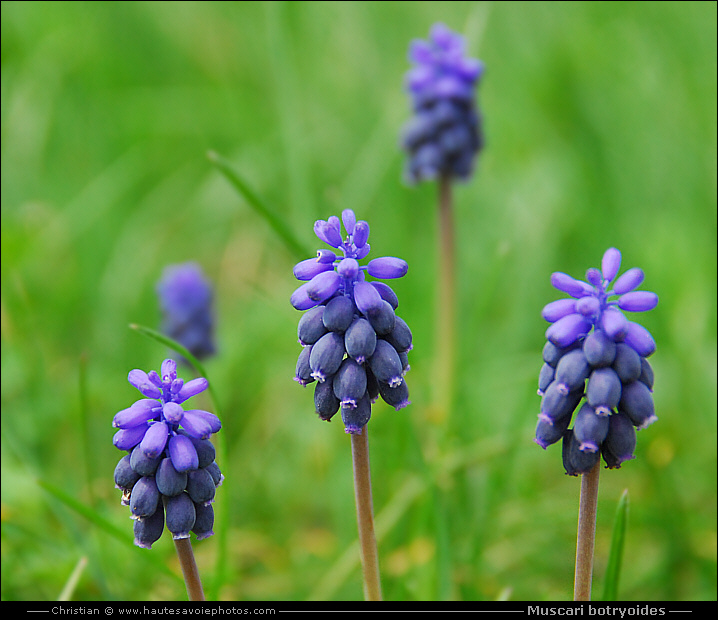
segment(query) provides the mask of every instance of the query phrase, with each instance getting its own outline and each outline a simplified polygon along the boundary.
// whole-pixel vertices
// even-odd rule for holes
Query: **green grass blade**
[[[125,544],[129,546],[134,546],[132,540],[132,534],[117,527],[92,508],[86,505],[56,486],[44,480],[38,480],[38,485],[66,506],[85,518],[105,533]],[[160,556],[153,554],[143,553],[139,555],[144,558],[165,574],[171,576],[183,583],[182,578],[167,567]]]
[[[245,199],[252,208],[265,220],[284,243],[288,250],[300,260],[311,256],[313,252],[297,239],[291,228],[286,224],[285,220],[278,215],[256,194],[248,184],[237,172],[228,161],[212,150],[206,155],[210,161],[225,177],[231,184]]]
[[[625,543],[629,502],[628,495],[628,490],[625,489],[619,500],[616,512],[608,561],[605,580],[603,598],[604,601],[616,601],[617,597],[621,566],[622,562]]]

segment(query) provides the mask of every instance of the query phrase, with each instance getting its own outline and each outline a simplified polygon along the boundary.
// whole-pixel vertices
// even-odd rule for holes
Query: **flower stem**
[[[205,599],[202,585],[189,538],[174,539],[176,549],[183,574],[189,599],[191,601],[204,601]]]
[[[438,181],[438,253],[439,271],[437,295],[436,334],[436,344],[437,380],[435,385],[440,386],[440,392],[437,399],[435,414],[437,423],[443,422],[452,408],[452,402],[454,387],[455,343],[456,291],[455,237],[451,178],[447,175],[441,175]]]
[[[351,433],[351,442],[354,478],[355,496],[364,585],[364,591],[365,599],[369,601],[381,601],[382,597],[376,538],[374,528],[373,508],[369,459],[368,432],[366,424],[360,433]]]
[[[590,471],[582,475],[579,508],[577,542],[574,587],[574,601],[590,601],[595,538],[596,519],[599,481],[600,465],[600,460]]]

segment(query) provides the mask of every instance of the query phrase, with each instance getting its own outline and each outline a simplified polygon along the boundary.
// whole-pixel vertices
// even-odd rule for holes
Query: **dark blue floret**
[[[142,548],[151,548],[152,544],[161,538],[164,528],[165,520],[163,507],[160,503],[154,513],[147,517],[135,519],[133,528],[134,538],[134,544]]]
[[[621,261],[620,252],[613,247],[605,252],[600,269],[588,269],[585,281],[577,280],[565,273],[555,272],[551,277],[552,286],[571,296],[548,303],[542,310],[542,317],[551,324],[546,332],[547,340],[542,355],[544,363],[539,374],[539,393],[543,397],[536,431],[536,443],[545,448],[563,436],[562,454],[566,472],[571,475],[586,473],[597,463],[600,454],[609,468],[617,468],[626,460],[633,458],[636,441],[636,429],[643,429],[656,420],[652,395],[654,376],[646,357],[655,351],[655,342],[646,329],[625,317],[624,312],[643,312],[655,307],[659,300],[654,293],[634,290],[643,282],[643,271],[634,267],[617,278]],[[585,395],[585,401],[574,418],[573,410]]]
[[[184,492],[171,497],[164,497],[164,503],[167,529],[173,534],[173,539],[177,539],[188,538],[194,525],[196,516],[195,505],[188,494]]]
[[[312,345],[328,331],[323,322],[323,317],[325,306],[319,305],[305,312],[302,316],[298,324],[298,339],[302,345]]]
[[[122,489],[131,489],[140,478],[141,474],[137,473],[132,467],[130,461],[130,455],[128,454],[123,457],[118,463],[114,472],[114,479],[116,487]]]
[[[155,475],[156,484],[159,491],[162,495],[170,497],[177,495],[183,492],[187,485],[187,472],[178,472],[174,467],[170,458],[166,457],[162,461],[159,466]]]
[[[369,224],[357,219],[352,210],[345,210],[340,218],[335,216],[315,222],[314,231],[319,239],[331,246],[334,250],[318,250],[316,259],[308,259],[295,266],[294,275],[304,282],[291,296],[291,303],[297,309],[305,312],[298,324],[298,339],[304,347],[297,360],[295,379],[303,386],[317,379],[314,395],[315,410],[321,419],[329,420],[341,409],[346,432],[359,433],[371,416],[371,405],[380,395],[379,379],[387,385],[385,401],[398,409],[408,404],[408,389],[402,377],[409,369],[407,352],[412,348],[412,334],[406,322],[394,314],[399,301],[392,288],[380,281],[369,281],[367,277],[396,279],[404,276],[408,270],[407,262],[392,256],[375,258],[363,265],[359,262],[369,254]],[[347,237],[341,236],[343,223]]]
[[[206,469],[198,469],[188,473],[187,485],[186,490],[192,501],[199,503],[209,502],[214,498],[216,485],[215,485],[211,475]]]
[[[146,517],[154,514],[160,499],[160,495],[155,480],[153,476],[142,476],[133,487],[130,500],[130,509],[133,517],[138,518]]]
[[[191,529],[196,535],[198,540],[202,540],[213,535],[214,515],[213,507],[211,503],[195,503],[195,519],[193,527]]]
[[[622,389],[621,379],[612,368],[602,367],[593,370],[590,375],[586,392],[586,398],[589,405],[594,408],[597,414],[605,416],[609,415],[613,409],[617,406],[621,397]]]

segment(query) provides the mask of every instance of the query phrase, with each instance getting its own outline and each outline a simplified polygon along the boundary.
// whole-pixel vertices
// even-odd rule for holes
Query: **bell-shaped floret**
[[[627,460],[635,458],[634,453],[636,442],[636,432],[633,424],[628,417],[620,413],[614,413],[609,418],[609,428],[606,438],[601,447],[601,451],[608,468],[620,468],[621,464]]]
[[[623,385],[621,398],[618,405],[618,411],[628,416],[632,423],[639,429],[644,429],[657,420],[655,413],[652,395],[648,387],[639,380]]]
[[[134,449],[130,455],[130,464],[133,470],[141,476],[149,476],[154,475],[162,459],[162,455],[158,455],[153,457],[147,456],[145,452],[139,446]]]
[[[616,356],[612,366],[623,383],[629,383],[638,379],[641,373],[641,358],[632,347],[624,343],[618,343],[617,348]]]
[[[194,524],[191,531],[196,534],[197,540],[202,540],[214,534],[213,530],[214,520],[214,511],[211,503],[195,503],[195,511],[196,515]]]
[[[560,440],[563,436],[570,423],[572,417],[570,414],[552,422],[539,418],[536,426],[534,442],[544,449]]]
[[[333,378],[333,390],[335,395],[339,400],[342,407],[356,407],[358,402],[365,393],[367,387],[366,370],[356,361],[350,357],[343,360],[338,370]]]
[[[354,320],[345,333],[344,342],[347,354],[362,365],[374,352],[377,340],[376,333],[368,320],[362,318],[358,318]]]
[[[542,352],[542,360],[554,368],[557,366],[559,360],[568,352],[580,346],[580,342],[575,342],[567,347],[558,347],[548,340],[544,346]]]
[[[598,415],[589,403],[585,403],[578,411],[575,418],[573,429],[574,435],[579,444],[579,450],[583,451],[598,452],[601,445],[607,434],[609,426],[609,416],[605,415]]]
[[[538,386],[538,391],[539,395],[543,395],[548,387],[553,381],[555,376],[555,368],[544,362],[541,368],[539,373]]]
[[[554,380],[548,387],[543,395],[540,408],[539,419],[551,424],[567,416],[570,417],[583,396],[583,390],[579,389],[565,394],[559,387],[559,382]]]
[[[557,364],[555,378],[558,383],[558,389],[565,394],[567,394],[583,387],[586,379],[589,375],[591,368],[584,354],[582,349],[578,348],[564,355]]]
[[[343,422],[345,426],[345,432],[352,434],[360,433],[362,429],[368,422],[371,416],[371,403],[367,392],[358,402],[356,407],[341,407],[341,414]]]
[[[386,383],[378,382],[379,393],[384,401],[389,405],[395,408],[397,411],[410,404],[408,387],[406,381],[402,381],[398,386],[393,387]]]
[[[155,480],[154,476],[143,476],[137,481],[132,490],[130,501],[130,508],[133,518],[142,518],[147,517],[153,514],[157,508],[160,496]]]
[[[580,450],[580,444],[572,430],[568,430],[564,433],[562,445],[562,457],[565,470],[567,475],[576,476],[587,473],[598,463],[600,456],[599,452],[584,451]]]
[[[391,305],[387,302],[383,300],[378,309],[369,310],[365,315],[374,330],[378,335],[382,336],[390,334],[395,325],[395,314]]]
[[[132,468],[129,453],[120,459],[114,471],[114,479],[116,487],[122,489],[131,489],[140,478],[141,474],[138,473]]]
[[[320,305],[306,311],[299,320],[298,325],[298,340],[303,346],[307,346],[313,344],[328,331],[323,322],[324,305]]]
[[[388,384],[392,387],[396,387],[401,384],[403,377],[403,370],[401,361],[397,352],[391,344],[384,340],[378,339],[375,350],[369,361],[370,367],[377,380]]]
[[[216,485],[215,485],[211,475],[206,469],[197,469],[187,473],[188,478],[186,490],[193,501],[198,503],[209,502],[214,498]]]
[[[312,372],[312,376],[319,381],[322,382],[328,377],[334,374],[338,370],[344,356],[345,351],[343,335],[336,332],[328,332],[313,345],[311,351],[309,361]]]
[[[315,388],[314,397],[315,410],[321,419],[328,421],[336,414],[340,407],[340,403],[334,392],[333,385],[333,381],[325,381],[323,382],[318,382]]]
[[[142,518],[136,519],[133,526],[134,540],[134,544],[141,548],[151,548],[152,544],[160,538],[163,532],[165,522],[163,506],[159,502],[158,506],[152,515]]]
[[[587,335],[583,343],[583,349],[584,355],[589,364],[595,368],[609,366],[613,363],[616,355],[616,343],[611,339],[599,328]]]
[[[594,409],[596,414],[604,417],[609,415],[614,408],[618,405],[622,391],[622,385],[619,377],[615,370],[609,367],[605,367],[594,369],[591,373],[588,382],[586,393],[587,403]]]
[[[401,317],[395,316],[394,326],[391,332],[384,337],[399,353],[411,350],[412,346],[412,333],[406,322]]]
[[[175,540],[189,538],[190,532],[194,525],[196,516],[195,505],[187,493],[181,493],[174,496],[164,498],[164,504],[166,516],[166,522],[168,530],[172,533]]]
[[[187,476],[186,472],[178,472],[174,467],[170,458],[163,458],[157,469],[155,476],[155,480],[159,491],[162,495],[170,497],[180,494],[186,488],[187,480]]]
[[[339,295],[327,302],[322,319],[324,327],[329,331],[340,332],[345,332],[353,321],[356,308],[354,303],[350,297],[343,295]]]
[[[638,380],[645,384],[651,391],[654,384],[654,373],[652,368],[650,364],[646,358],[641,357],[641,373]]]

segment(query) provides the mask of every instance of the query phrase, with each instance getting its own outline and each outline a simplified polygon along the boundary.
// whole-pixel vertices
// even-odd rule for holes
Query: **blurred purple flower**
[[[474,89],[483,73],[483,64],[478,60],[466,57],[463,38],[440,22],[431,27],[429,41],[416,40],[410,45],[409,60],[415,65],[406,75],[406,87],[411,97],[414,116],[404,129],[401,144],[408,154],[405,175],[410,183],[434,179],[443,175],[467,180],[473,172],[475,155],[483,148],[482,121],[475,102]]]
[[[161,331],[184,346],[199,360],[215,354],[214,335],[213,294],[211,285],[198,264],[193,262],[167,266],[157,286],[157,291],[163,319]]]

